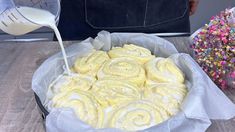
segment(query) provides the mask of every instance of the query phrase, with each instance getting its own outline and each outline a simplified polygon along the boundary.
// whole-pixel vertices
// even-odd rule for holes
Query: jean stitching
[[[145,13],[143,26],[145,27],[146,25],[146,19],[148,8],[148,0],[146,0]]]

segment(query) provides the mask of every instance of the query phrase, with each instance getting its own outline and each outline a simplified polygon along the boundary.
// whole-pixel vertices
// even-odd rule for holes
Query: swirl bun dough
[[[109,51],[108,53],[111,58],[115,58],[124,57],[131,58],[135,60],[139,63],[141,64],[145,64],[148,61],[154,58],[154,57],[148,49],[138,46],[131,44],[126,44],[122,47],[116,47]]]
[[[104,114],[99,104],[93,96],[87,92],[82,91],[78,90],[73,90],[61,93],[60,93],[53,97],[52,101],[53,103],[53,107],[58,108],[64,108],[62,107],[68,108],[72,108],[75,113],[79,119],[80,118],[83,121],[96,128],[100,128],[103,126]]]
[[[123,81],[110,79],[106,79],[104,80],[100,80],[96,82],[93,86],[91,91],[94,93],[97,99],[100,103],[101,104],[106,107],[107,106],[113,106],[118,104],[135,100],[141,98],[141,94],[138,87],[135,85],[134,85],[131,83]]]
[[[93,83],[97,80],[94,77],[85,75],[77,74],[73,74],[69,75],[62,75],[60,76],[54,81],[52,83],[49,87],[47,93],[47,98],[50,99],[55,95],[58,93],[69,91],[74,89],[78,89],[83,91],[87,91],[92,88]]]
[[[180,109],[181,104],[183,100],[187,93],[187,89],[185,85],[184,84],[170,83],[160,83],[148,87],[147,86],[144,92],[144,98],[153,102],[154,104],[159,105],[166,109],[169,114],[170,115],[172,116],[176,114]]]
[[[110,118],[108,126],[113,128],[117,128],[128,131],[133,131],[142,130],[150,127],[160,123],[168,119],[169,117],[166,111],[160,107],[159,107],[148,101],[142,100],[138,100],[133,102],[132,102],[122,105],[114,111],[111,117]]]
[[[148,62],[145,66],[147,74],[148,80],[146,82],[147,85],[150,85],[154,83],[184,83],[184,75],[181,70],[177,67],[171,59],[167,58],[162,58],[158,57]]]
[[[109,60],[109,57],[107,53],[103,51],[93,51],[93,52],[84,57],[81,57],[76,60],[74,66],[74,70],[78,73],[82,74],[86,74],[96,76],[96,74],[99,69],[105,61]]]
[[[140,65],[135,61],[133,59],[121,57],[122,58],[116,58],[108,60],[101,68],[98,72],[97,75],[98,79],[111,79],[109,78],[120,80],[125,80],[130,82],[139,86],[142,86],[144,83],[146,78],[145,77],[145,72],[142,66]]]

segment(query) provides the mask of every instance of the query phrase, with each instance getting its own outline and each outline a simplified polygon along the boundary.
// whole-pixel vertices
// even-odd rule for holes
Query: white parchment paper
[[[186,84],[189,91],[181,107],[181,111],[175,116],[164,122],[143,131],[153,132],[160,131],[168,132],[172,131],[177,132],[201,132],[206,130],[211,125],[210,119],[229,119],[235,116],[235,106],[210,79],[203,71],[197,63],[187,54],[179,53],[173,45],[169,42],[156,36],[138,33],[111,33],[102,30],[95,39],[89,38],[79,43],[69,46],[66,50],[68,56],[70,67],[73,64],[76,58],[87,55],[93,48],[108,51],[114,46],[121,46],[124,44],[133,44],[141,46],[151,50],[152,53],[159,57],[170,57],[184,73],[186,77]],[[100,129],[95,129],[78,119],[75,115],[72,109],[66,108],[62,108],[58,109],[52,109],[46,119],[46,130],[49,132],[76,132],[80,131],[82,132],[87,131],[118,132],[122,130],[110,128]],[[42,103],[44,103],[49,84],[59,75],[63,73],[63,61],[62,54],[58,53],[47,59],[37,70],[34,74],[32,81],[32,88],[39,97]]]

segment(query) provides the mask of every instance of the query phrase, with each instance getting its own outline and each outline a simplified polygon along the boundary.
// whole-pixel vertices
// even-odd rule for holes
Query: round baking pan
[[[45,119],[46,119],[46,117],[49,113],[45,108],[42,103],[40,99],[39,98],[36,93],[34,93],[35,99],[38,106],[40,110],[41,115],[42,113],[42,118]]]

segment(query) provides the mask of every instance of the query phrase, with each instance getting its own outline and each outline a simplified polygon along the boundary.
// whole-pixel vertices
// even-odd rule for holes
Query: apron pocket
[[[174,22],[175,20],[183,18],[186,14],[188,10],[188,0],[85,0],[85,17],[86,23],[90,25],[93,29],[128,29],[145,28],[165,23]]]
[[[115,29],[128,28],[143,27],[144,25],[145,14],[147,1],[145,0],[85,0],[85,12],[86,22],[92,27],[96,29]]]
[[[154,26],[165,23],[174,22],[175,20],[183,18],[187,13],[188,9],[188,1],[190,0],[147,0],[147,7],[146,18],[144,23],[145,27]]]

